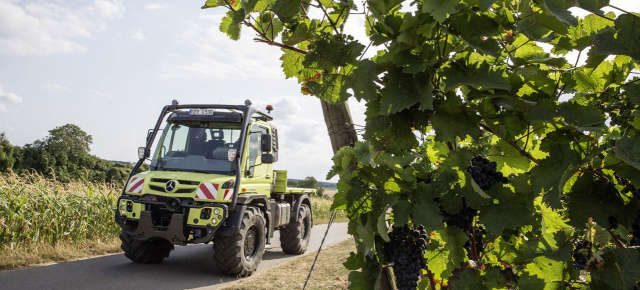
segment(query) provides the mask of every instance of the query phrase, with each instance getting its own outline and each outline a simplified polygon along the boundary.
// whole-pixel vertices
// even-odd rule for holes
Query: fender
[[[298,196],[293,205],[291,211],[291,216],[290,221],[291,223],[298,222],[298,212],[302,204],[306,204],[308,207],[310,211],[311,215],[312,226],[313,228],[313,217],[311,204],[310,199],[308,195],[295,195],[293,196]]]
[[[231,236],[239,229],[244,213],[248,205],[251,205],[260,202],[265,206],[259,206],[264,213],[264,217],[266,221],[269,234],[268,235],[269,240],[273,234],[273,227],[271,220],[270,204],[267,197],[268,196],[256,194],[244,194],[237,197],[237,205],[235,209],[229,212],[229,215],[221,229],[218,231],[218,235],[225,236]]]

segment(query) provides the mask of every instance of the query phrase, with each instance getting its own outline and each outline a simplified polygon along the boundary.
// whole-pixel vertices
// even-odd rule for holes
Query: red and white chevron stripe
[[[143,187],[144,179],[145,178],[134,177],[133,176],[128,184],[127,192],[132,193],[141,193]]]
[[[226,189],[224,195],[224,199],[227,200],[232,200],[233,192],[234,191],[230,189]]]
[[[196,194],[195,198],[202,199],[208,199],[215,200],[218,194],[218,190],[219,186],[218,184],[208,183],[201,183],[196,192]]]

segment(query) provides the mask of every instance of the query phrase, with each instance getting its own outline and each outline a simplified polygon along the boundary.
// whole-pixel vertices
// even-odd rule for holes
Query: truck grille
[[[173,193],[190,193],[194,192],[195,188],[184,188],[180,189],[178,189]],[[151,185],[150,184],[149,188],[154,191],[162,192],[166,192],[164,188],[162,187]]]
[[[200,184],[200,183],[201,182],[197,181],[178,180],[177,180],[179,184],[184,185],[196,185],[196,186]],[[151,179],[151,182],[164,183],[166,183],[171,180],[169,179],[162,179],[155,178]]]

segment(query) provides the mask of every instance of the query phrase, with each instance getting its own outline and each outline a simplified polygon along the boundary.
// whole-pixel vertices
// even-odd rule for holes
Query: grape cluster
[[[443,217],[443,221],[449,226],[455,226],[461,229],[466,232],[470,229],[473,223],[474,217],[478,214],[477,210],[467,206],[463,198],[463,208],[456,214],[451,214],[444,212],[441,207],[441,212]]]
[[[472,242],[473,239],[475,239],[476,249],[476,253],[480,253],[484,250],[485,246],[485,241],[483,240],[483,236],[487,234],[486,230],[481,226],[474,228],[474,234],[473,238],[468,230],[466,233],[469,238],[469,240],[464,244],[464,248],[467,252],[467,255],[470,260],[473,260],[472,250],[471,246]]]
[[[640,211],[639,211],[632,225],[632,237],[630,241],[630,246],[640,246]]]
[[[390,240],[385,246],[386,255],[389,260],[393,262],[393,268],[396,280],[396,285],[398,289],[416,289],[422,269],[426,267],[426,261],[424,254],[428,238],[427,234],[423,226],[415,228],[405,225],[401,227],[393,227],[393,231],[389,235]]]
[[[466,168],[466,171],[470,173],[474,181],[479,185],[482,190],[487,190],[493,185],[497,183],[508,183],[508,179],[503,176],[502,172],[497,172],[496,170],[497,166],[496,162],[492,162],[482,156],[477,155],[473,157],[471,161],[471,165]]]
[[[592,243],[581,239],[574,242],[574,249],[572,254],[574,262],[573,267],[578,270],[583,270],[586,268],[589,252],[590,254]]]

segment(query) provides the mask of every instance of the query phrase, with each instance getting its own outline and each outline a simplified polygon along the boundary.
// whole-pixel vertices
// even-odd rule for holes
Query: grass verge
[[[221,288],[226,290],[233,289],[301,289],[317,252],[311,252],[290,262],[273,268],[254,276],[236,281]],[[307,286],[308,289],[348,289],[348,278],[349,271],[342,264],[347,260],[350,252],[355,251],[354,241],[350,239],[323,249],[315,266],[309,282]]]

